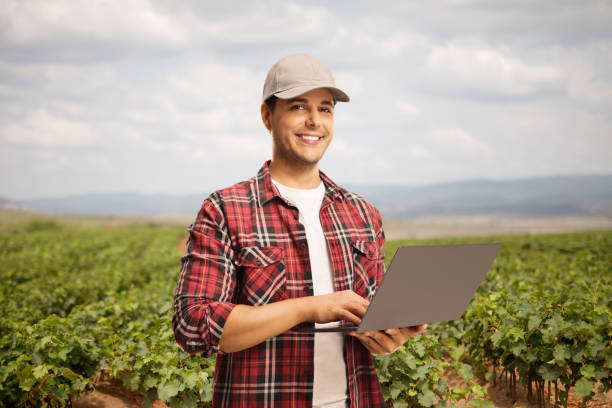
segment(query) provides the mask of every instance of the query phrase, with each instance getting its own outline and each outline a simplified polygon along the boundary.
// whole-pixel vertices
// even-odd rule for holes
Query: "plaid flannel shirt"
[[[290,330],[243,351],[224,354],[218,346],[227,317],[236,304],[261,305],[286,299],[314,295],[305,227],[300,223],[298,210],[283,198],[271,181],[269,170],[270,161],[266,161],[255,177],[211,194],[203,203],[194,223],[190,226],[186,252],[181,261],[180,275],[175,294],[173,325],[176,341],[189,353],[217,354],[213,390],[213,407],[312,407],[314,335]],[[325,186],[325,194],[320,211],[320,218],[332,263],[335,291],[351,289],[361,296],[371,299],[383,276],[384,268],[382,245],[385,239],[380,215],[376,208],[361,197],[336,185],[321,171],[320,176]],[[355,337],[345,336],[344,349],[351,407],[385,407],[371,354]],[[302,323],[310,327],[314,323]]]

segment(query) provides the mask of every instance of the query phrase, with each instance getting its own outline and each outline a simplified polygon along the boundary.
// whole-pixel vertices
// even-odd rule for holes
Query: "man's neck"
[[[321,182],[319,174],[318,164],[301,166],[290,166],[285,164],[281,161],[276,160],[272,160],[269,166],[270,175],[277,182],[288,187],[302,189],[313,189],[319,186]]]

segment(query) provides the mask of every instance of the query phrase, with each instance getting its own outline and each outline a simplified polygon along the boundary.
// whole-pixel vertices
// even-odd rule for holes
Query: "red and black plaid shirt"
[[[290,330],[243,351],[231,353],[220,352],[218,345],[226,319],[236,304],[261,305],[286,299],[314,295],[305,227],[299,221],[298,209],[288,204],[272,183],[267,160],[254,178],[213,193],[204,201],[195,221],[190,227],[186,253],[182,259],[180,276],[175,295],[173,326],[177,342],[189,353],[217,354],[214,381],[213,407],[307,407],[312,406],[314,335]],[[335,291],[351,289],[361,296],[371,299],[382,278],[384,269],[382,245],[385,239],[380,215],[376,208],[361,197],[341,188],[320,171],[320,176],[325,186],[325,193],[320,212],[320,218],[332,263]],[[344,348],[351,407],[384,407],[384,401],[371,355],[355,337],[345,336]]]

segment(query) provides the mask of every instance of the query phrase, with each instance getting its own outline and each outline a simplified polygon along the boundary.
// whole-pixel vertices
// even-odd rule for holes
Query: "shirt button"
[[[306,249],[306,244],[305,242],[301,242],[300,244],[300,248],[304,249],[305,247]]]
[[[256,261],[256,265],[261,266],[262,263],[260,259],[257,259]]]

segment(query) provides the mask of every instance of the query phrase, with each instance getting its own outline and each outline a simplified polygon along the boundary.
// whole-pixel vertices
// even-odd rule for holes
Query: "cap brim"
[[[314,89],[324,88],[329,90],[334,96],[336,101],[343,102],[349,102],[350,100],[349,96],[344,92],[338,88],[332,86],[310,85],[303,85],[286,90],[278,92],[273,95],[281,99],[287,99],[296,97],[310,91]]]

